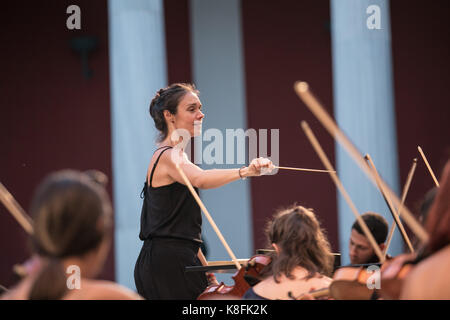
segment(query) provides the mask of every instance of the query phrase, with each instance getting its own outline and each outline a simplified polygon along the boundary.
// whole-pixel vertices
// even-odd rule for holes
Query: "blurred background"
[[[155,147],[156,132],[148,112],[149,103],[157,90],[175,82],[194,82],[199,90],[206,116],[203,129],[218,129],[226,138],[225,129],[267,129],[267,155],[260,146],[260,155],[276,158],[280,166],[324,168],[300,127],[300,120],[307,120],[360,212],[375,211],[393,221],[379,192],[327,132],[294,92],[294,81],[304,80],[363,155],[369,153],[383,178],[399,196],[414,158],[418,158],[418,164],[406,201],[407,206],[418,218],[421,200],[434,183],[417,150],[421,145],[437,178],[450,155],[449,25],[448,20],[449,4],[448,0],[420,1],[392,0],[289,0],[267,1],[245,0],[53,0],[49,1],[3,2],[0,14],[1,67],[0,88],[0,180],[27,212],[35,188],[48,173],[65,168],[102,170],[109,178],[108,190],[114,203],[115,225],[114,243],[101,277],[134,289],[133,270],[141,245],[138,235],[142,200],[139,196],[144,183],[148,164]],[[342,264],[348,263],[348,241],[354,217],[327,174],[279,171],[277,175],[238,181],[218,189],[201,191],[201,196],[237,258],[249,258],[266,245],[263,229],[275,210],[297,203],[314,209],[331,243],[333,252],[341,254]],[[24,262],[30,254],[26,233],[2,204],[0,210],[0,284],[9,287],[17,281],[13,266]],[[202,219],[208,260],[230,260],[207,221]],[[403,251],[404,245],[397,231],[389,254],[395,255]],[[200,164],[202,168],[238,168],[246,163]],[[79,8],[79,29],[73,28],[75,11],[67,10],[72,4]],[[202,136],[204,150],[214,138]],[[229,283],[229,278],[219,278]]]

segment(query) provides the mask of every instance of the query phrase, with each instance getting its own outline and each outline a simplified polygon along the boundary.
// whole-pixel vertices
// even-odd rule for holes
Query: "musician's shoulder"
[[[123,286],[113,282],[105,280],[84,280],[81,285],[82,286],[81,290],[73,290],[68,294],[66,295],[65,299],[70,300],[74,299],[77,300],[141,300],[143,299],[140,295],[133,291]]]
[[[450,299],[450,290],[447,284],[450,282],[450,275],[448,272],[448,266],[450,263],[450,245],[448,245],[432,255],[415,266],[405,279],[400,300],[401,299]]]

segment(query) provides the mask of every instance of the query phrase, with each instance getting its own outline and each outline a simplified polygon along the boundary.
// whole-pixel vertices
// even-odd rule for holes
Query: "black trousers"
[[[162,299],[167,300],[194,300],[207,288],[207,280],[204,272],[185,272],[185,266],[200,266],[201,264],[197,256],[200,245],[192,241],[172,238],[153,238],[149,240],[145,240],[136,263],[134,273],[135,282],[138,293],[146,299],[158,300]]]

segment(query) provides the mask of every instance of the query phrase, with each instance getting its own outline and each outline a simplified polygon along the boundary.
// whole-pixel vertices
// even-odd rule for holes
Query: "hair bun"
[[[157,108],[159,100],[163,91],[163,89],[161,89],[157,91],[150,104],[150,115],[154,118],[155,116],[156,118],[158,114],[157,110],[154,110]]]
[[[155,95],[153,99],[153,102],[154,100],[156,104],[156,100],[158,100],[163,94],[165,90],[163,87],[162,89],[158,90]]]
[[[159,89],[151,101],[149,109],[150,114],[153,119],[155,123],[155,127],[160,133],[157,141],[163,141],[166,137],[168,133],[168,127],[163,113],[167,110],[171,114],[175,115],[177,112],[177,108],[180,101],[186,92],[192,92],[198,94],[198,90],[196,90],[194,85],[188,84],[179,83],[175,83],[167,87]]]

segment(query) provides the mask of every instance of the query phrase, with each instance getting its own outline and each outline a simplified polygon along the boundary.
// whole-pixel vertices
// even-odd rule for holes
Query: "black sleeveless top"
[[[152,187],[153,174],[161,156],[164,152],[173,147],[165,147],[156,160],[151,172],[149,187],[146,180],[141,196],[144,200],[141,212],[140,231],[139,238],[143,241],[154,237],[175,238],[190,240],[201,243],[201,232],[202,218],[200,208],[188,188],[188,187],[177,182],[156,188]],[[198,188],[194,188],[197,193]]]

